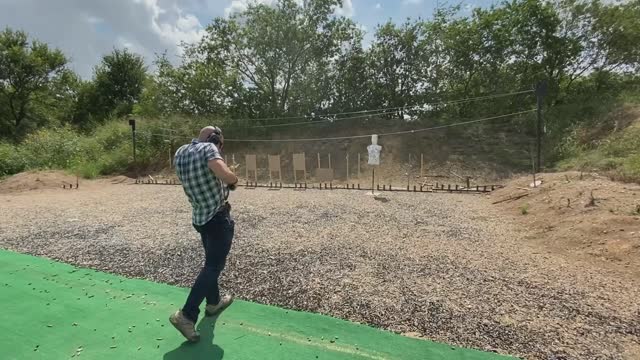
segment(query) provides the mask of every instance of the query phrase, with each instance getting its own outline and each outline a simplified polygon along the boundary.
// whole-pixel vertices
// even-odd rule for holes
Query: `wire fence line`
[[[441,105],[458,104],[470,102],[488,100],[505,97],[526,94],[535,92],[531,89],[506,93],[494,94],[445,101],[429,102],[418,105],[403,106],[397,107],[391,107],[344,112],[296,116],[251,118],[241,118],[229,119],[229,121],[268,121],[285,120],[306,119],[310,119],[318,117],[324,118],[345,115],[376,113],[393,113],[400,111],[418,110]]]
[[[245,136],[224,138],[226,143],[247,144],[264,144],[264,146],[231,146],[224,159],[234,166],[234,170],[256,184],[260,181],[297,183],[301,181],[338,182],[362,181],[371,170],[371,186],[400,186],[408,190],[412,187],[418,189],[443,187],[445,182],[452,184],[448,189],[457,189],[460,183],[463,189],[478,188],[488,181],[501,178],[507,172],[531,169],[534,153],[521,150],[523,146],[533,149],[533,126],[523,125],[522,121],[533,119],[529,115],[541,109],[526,107],[504,113],[475,118],[446,119],[448,123],[443,123],[434,117],[426,127],[425,112],[431,111],[440,105],[461,104],[534,93],[534,89],[509,93],[496,94],[409,106],[373,109],[326,114],[315,114],[300,116],[242,119],[231,119],[231,121],[285,121],[299,119],[291,122],[263,124],[239,123],[233,127]],[[362,123],[350,127],[355,133],[337,136],[273,138],[251,138],[249,129],[292,128],[292,133],[308,134],[308,125],[328,124],[318,129],[340,131],[337,123],[359,119],[386,120],[373,123]],[[168,143],[167,158],[169,165],[173,166],[174,152],[182,141],[189,142],[198,136],[190,136],[184,129],[150,126],[143,126],[137,133],[146,141]],[[389,141],[380,155],[380,166],[369,165],[367,149],[360,148],[362,141],[370,139],[373,134],[381,138],[396,137],[398,141]],[[452,128],[462,128],[456,135],[439,141],[438,135],[417,137],[412,135],[439,131]],[[333,146],[335,141],[346,141],[339,147]],[[389,116],[401,115],[396,119],[388,122]],[[413,126],[411,120],[418,120]],[[373,176],[374,167],[377,175]]]
[[[265,143],[308,142],[326,141],[347,140],[364,138],[368,138],[373,135],[377,135],[381,137],[388,136],[408,135],[418,133],[468,125],[478,123],[499,119],[508,118],[531,113],[536,111],[536,109],[532,109],[523,111],[477,119],[466,121],[423,128],[383,133],[375,133],[360,135],[339,136],[331,137],[309,138],[270,139],[243,139],[225,138],[225,142],[261,142]],[[140,131],[140,133],[150,136],[163,138],[169,140],[191,140],[193,137],[178,135],[153,133],[146,131]]]

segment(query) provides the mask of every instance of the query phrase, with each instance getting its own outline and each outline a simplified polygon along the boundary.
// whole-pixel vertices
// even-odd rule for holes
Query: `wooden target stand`
[[[253,174],[253,178],[256,185],[258,183],[257,170],[257,159],[255,154],[250,154],[252,155],[245,155],[245,161],[246,167],[245,165],[246,177],[247,181],[252,178],[249,176]]]
[[[282,184],[282,173],[281,168],[280,155],[268,155],[268,161],[269,177],[270,183],[273,183],[273,179],[276,178],[278,179],[280,184]],[[269,189],[271,190],[279,190],[278,186]],[[276,181],[276,186],[278,183]]]
[[[245,171],[246,179],[245,184],[238,184],[238,186],[247,189],[265,188],[271,190],[291,189],[301,191],[309,189],[328,190],[382,191],[424,193],[467,193],[476,194],[489,193],[504,186],[502,185],[479,185],[471,186],[469,177],[466,178],[466,185],[437,183],[428,185],[423,179],[427,177],[425,171],[424,156],[420,154],[420,172],[421,184],[412,187],[408,184],[404,187],[394,187],[390,185],[376,185],[373,173],[371,187],[361,187],[360,183],[351,183],[349,171],[349,157],[347,153],[347,184],[336,185],[332,183],[334,179],[334,172],[331,161],[331,155],[328,153],[328,168],[321,168],[321,157],[318,153],[318,167],[315,174],[314,183],[308,183],[305,153],[293,154],[293,170],[294,184],[282,184],[281,155],[268,155],[269,184],[259,184],[258,179],[257,154],[245,154]],[[134,184],[147,185],[176,185],[181,186],[180,182],[174,179],[159,181],[152,178],[148,179],[137,178]],[[360,179],[360,156],[358,152],[357,174]],[[69,185],[68,189],[74,189],[73,185]],[[274,179],[278,180],[274,184]]]
[[[306,188],[307,179],[306,162],[306,158],[305,153],[299,153],[297,154],[293,154],[293,168],[294,184],[296,184],[296,189],[301,190],[305,190]],[[305,184],[305,187],[297,187],[298,181],[298,173],[302,171],[302,178],[304,181],[300,183],[300,185]]]

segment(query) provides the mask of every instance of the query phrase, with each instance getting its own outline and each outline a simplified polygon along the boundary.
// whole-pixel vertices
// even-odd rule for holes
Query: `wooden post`
[[[424,157],[422,153],[421,155],[420,172],[420,178],[422,179],[424,175],[423,171],[424,167],[423,163],[424,159]]]
[[[409,190],[410,186],[411,168],[411,154],[409,154],[409,160],[407,174],[407,190]]]
[[[360,153],[358,153],[358,178],[359,180],[361,175],[360,168]]]
[[[536,129],[537,147],[537,154],[536,165],[534,173],[542,171],[541,170],[542,137],[544,136],[544,127],[542,115],[543,98],[547,95],[547,82],[548,81],[544,80],[539,82],[536,86],[537,110],[537,125]],[[534,182],[535,185],[535,179]]]
[[[332,169],[331,156],[330,152],[328,155],[328,161],[329,169]]]
[[[320,153],[318,153],[317,156],[318,165],[317,168],[320,169],[321,167]]]
[[[374,190],[375,178],[375,169],[376,168],[372,167],[372,194],[374,194]]]
[[[349,180],[349,154],[347,151],[346,160],[346,173],[347,183]]]
[[[536,179],[536,165],[533,158],[533,151],[531,152],[532,158],[532,162],[533,178],[533,182],[534,188],[537,188]]]
[[[171,138],[170,145],[170,158],[169,165],[170,163],[170,168],[173,168],[174,164],[174,152],[175,143],[173,138]]]

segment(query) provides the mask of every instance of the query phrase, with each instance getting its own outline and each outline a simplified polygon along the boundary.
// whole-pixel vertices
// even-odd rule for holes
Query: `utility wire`
[[[533,112],[537,111],[533,109],[531,110],[514,113],[490,117],[468,121],[451,124],[443,125],[420,129],[376,134],[379,136],[390,136],[416,133],[435,130],[452,127],[465,125],[497,119],[520,115]],[[363,138],[369,138],[372,134],[366,135],[358,135],[338,137],[317,138],[295,139],[224,139],[228,142],[305,142],[320,141],[341,140],[345,140]]]
[[[526,90],[510,93],[498,94],[440,102],[428,103],[421,105],[406,107],[399,107],[385,108],[326,114],[320,114],[313,116],[302,116],[282,117],[243,119],[230,119],[230,121],[248,121],[271,120],[306,119],[320,118],[321,120],[276,124],[250,126],[249,128],[263,128],[286,127],[291,126],[330,123],[340,121],[352,120],[395,114],[400,110],[411,110],[420,109],[428,106],[432,106],[450,104],[457,104],[503,97],[528,93],[535,91],[533,90]],[[361,115],[338,118],[328,118],[341,115],[349,115],[352,114],[363,114]],[[178,131],[174,129],[161,128],[157,129],[174,133]]]
[[[529,110],[513,113],[460,122],[418,129],[393,132],[383,133],[376,134],[379,136],[395,136],[436,130],[453,127],[466,125],[488,121],[503,118],[511,117],[525,114],[535,112],[536,109]],[[324,141],[347,140],[351,139],[368,138],[374,134],[368,134],[366,135],[357,135],[336,137],[316,138],[304,138],[282,139],[234,139],[230,138],[223,141],[227,142],[262,142],[267,143],[290,142],[301,142]],[[141,132],[150,136],[157,136],[165,138],[169,138],[170,137],[164,134],[155,134],[148,132]],[[170,136],[174,139],[192,139],[192,138],[185,136]]]
[[[301,116],[275,117],[251,118],[247,118],[229,119],[229,121],[264,121],[283,120],[306,119],[317,117],[326,117],[346,115],[385,112],[403,110],[413,110],[431,106],[454,104],[485,100],[504,97],[529,93],[535,92],[532,90],[523,90],[514,92],[500,94],[488,95],[454,100],[426,103],[419,105],[395,107],[384,108],[335,113],[323,114],[318,114],[314,116],[307,115]]]
[[[309,121],[290,123],[263,125],[252,126],[248,128],[264,128],[283,127],[301,125],[320,124],[329,122],[331,123],[341,121],[358,119],[374,117],[392,114],[398,113],[394,110],[388,112],[382,113],[368,114],[356,116],[340,118]]]

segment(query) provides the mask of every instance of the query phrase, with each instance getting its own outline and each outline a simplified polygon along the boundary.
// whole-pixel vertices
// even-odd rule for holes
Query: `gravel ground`
[[[249,300],[337,316],[403,333],[458,345],[536,359],[640,359],[640,279],[627,279],[597,267],[574,263],[523,242],[524,232],[499,216],[484,196],[440,194],[384,194],[387,200],[375,199],[363,192],[325,191],[276,191],[240,189],[232,195],[237,236],[222,281],[223,290]],[[48,190],[0,196],[0,247],[49,257],[77,265],[189,287],[202,263],[201,244],[190,224],[190,210],[180,187],[168,186],[110,185],[81,187],[78,191]]]

